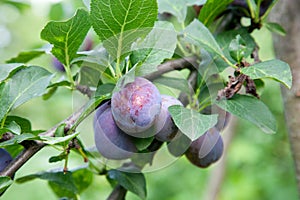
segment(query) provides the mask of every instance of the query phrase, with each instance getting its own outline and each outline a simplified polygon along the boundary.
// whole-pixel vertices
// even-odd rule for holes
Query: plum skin
[[[94,119],[94,138],[96,147],[101,154],[103,156],[108,159],[119,160],[130,158],[133,154],[133,153],[137,152],[136,146],[134,144],[131,137],[125,133],[120,129],[119,129],[114,120],[112,115],[110,102],[106,102],[99,107],[96,112]]]
[[[231,114],[229,112],[225,111],[220,111],[218,117],[218,121],[216,125],[215,126],[219,131],[223,131],[228,125],[230,121],[231,117]]]
[[[11,155],[5,150],[6,149],[0,148],[0,172],[4,170],[9,164],[12,160],[12,159]]]
[[[161,108],[161,97],[159,92],[155,85],[146,79],[141,77],[136,77],[134,81],[125,85],[120,91],[114,93],[111,100],[112,108],[112,113],[118,127],[126,133],[132,136],[137,137],[149,137],[156,134],[155,128],[154,130],[153,125],[160,112]]]
[[[156,139],[163,142],[168,142],[172,140],[175,136],[178,130],[178,128],[173,121],[171,115],[168,110],[169,107],[173,105],[181,105],[182,107],[182,103],[179,100],[174,97],[167,95],[161,95],[162,99],[162,102],[161,111],[156,121],[158,127],[157,128],[158,132],[155,136]]]
[[[209,166],[213,163],[220,159],[223,153],[224,149],[223,139],[222,138],[218,129],[214,127],[213,127],[202,135],[197,139],[192,142],[190,146],[185,153],[185,155],[190,162],[195,165],[201,168],[205,168]]]

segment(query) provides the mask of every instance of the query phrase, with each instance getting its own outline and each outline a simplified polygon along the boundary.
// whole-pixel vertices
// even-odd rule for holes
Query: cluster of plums
[[[206,167],[220,158],[223,151],[223,142],[220,134],[220,130],[223,126],[225,122],[220,122],[213,128],[194,141],[190,141],[185,135],[180,132],[174,123],[168,109],[169,106],[182,104],[179,100],[171,96],[161,94],[153,83],[142,77],[136,77],[134,82],[129,83],[113,94],[111,100],[104,103],[97,109],[94,119],[94,136],[96,147],[103,157],[108,159],[119,160],[130,158],[133,154],[139,152],[136,146],[136,141],[140,139],[153,137],[156,141],[167,142],[170,153],[176,156],[180,156],[184,154],[194,164],[200,167]]]

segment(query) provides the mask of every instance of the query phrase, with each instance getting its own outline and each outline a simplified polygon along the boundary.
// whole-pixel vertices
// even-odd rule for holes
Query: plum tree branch
[[[197,56],[190,56],[192,57],[187,57],[174,60],[171,60],[159,65],[157,68],[157,71],[156,71],[145,76],[143,77],[150,80],[153,80],[159,77],[163,74],[172,71],[177,70],[181,70],[187,68],[191,70],[195,70],[198,66],[197,60],[198,60]]]
[[[13,177],[13,176],[17,170],[21,168],[28,160],[46,145],[46,144],[40,141],[30,141],[29,140],[30,144],[27,144],[23,151],[1,172],[0,171],[0,176],[6,176]],[[46,136],[50,136],[50,137],[54,136],[55,131],[57,127],[61,124],[66,124],[67,127],[71,127],[79,118],[82,113],[84,109],[84,107],[82,107],[82,108],[75,112],[67,118],[47,131],[40,134],[41,135]]]

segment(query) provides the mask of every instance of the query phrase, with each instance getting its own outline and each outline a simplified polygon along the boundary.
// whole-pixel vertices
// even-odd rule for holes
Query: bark
[[[297,182],[298,188],[298,194],[300,194],[300,114],[300,47],[300,41],[299,37],[300,31],[300,5],[299,0],[293,0],[285,1],[283,0],[278,2],[275,8],[271,13],[270,17],[270,21],[278,22],[280,24],[284,27],[287,33],[285,37],[274,35],[274,42],[275,52],[278,58],[286,62],[290,65],[292,71],[293,79],[293,85],[290,90],[283,87],[281,88],[284,104],[285,117],[289,135],[289,139],[291,146],[292,153],[295,165]]]

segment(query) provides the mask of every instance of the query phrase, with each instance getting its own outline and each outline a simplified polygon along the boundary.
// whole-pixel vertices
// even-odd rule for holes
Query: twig
[[[198,67],[197,58],[196,56],[191,56],[193,57],[189,57],[173,60],[171,60],[162,64],[157,67],[157,71],[154,72],[143,77],[150,80],[153,80],[159,77],[163,74],[172,71],[177,70],[181,70],[187,68],[193,70],[194,70]]]
[[[89,86],[85,85],[76,85],[76,89],[83,94],[88,96],[90,100],[91,96],[92,98],[93,92],[90,88]]]
[[[6,176],[13,177],[13,176],[17,170],[21,168],[30,158],[45,146],[47,145],[40,141],[33,141],[30,145],[26,145],[29,146],[23,150],[0,174],[0,176]],[[41,135],[46,136],[50,136],[50,137],[54,136],[55,131],[60,124],[66,124],[67,127],[71,127],[77,120],[85,108],[83,107],[64,120],[47,131],[40,134]]]
[[[27,161],[36,153],[45,146],[45,144],[41,142],[33,142],[31,146],[23,150],[2,172],[0,172],[0,176],[6,176],[13,177],[16,171]]]
[[[190,94],[191,96],[189,96],[186,94],[187,93],[181,92],[178,98],[183,105],[185,106],[189,104],[189,99],[190,101],[192,97],[191,97],[193,95],[196,88],[194,87],[196,87],[198,72],[195,70],[193,70],[190,74],[188,78],[189,88],[190,90]]]

